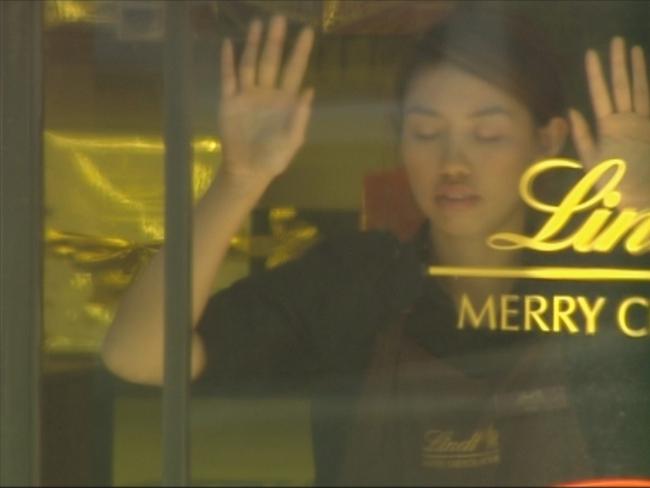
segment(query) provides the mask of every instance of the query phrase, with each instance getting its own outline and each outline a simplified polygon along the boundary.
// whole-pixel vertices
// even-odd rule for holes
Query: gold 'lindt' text
[[[539,162],[527,170],[522,177],[520,184],[520,194],[525,203],[532,208],[549,215],[536,234],[532,236],[509,232],[500,232],[489,237],[488,244],[495,249],[507,250],[527,248],[543,252],[554,252],[571,248],[580,253],[609,253],[621,242],[627,252],[633,255],[640,255],[650,251],[650,209],[625,208],[616,210],[621,201],[622,194],[617,189],[626,172],[626,163],[619,159],[610,159],[599,164],[586,173],[564,197],[559,204],[555,205],[541,201],[534,193],[533,188],[536,178],[542,173],[557,169],[581,169],[580,163],[563,159],[552,159]],[[559,237],[561,233],[575,216],[585,212],[590,212],[576,231],[567,236]]]

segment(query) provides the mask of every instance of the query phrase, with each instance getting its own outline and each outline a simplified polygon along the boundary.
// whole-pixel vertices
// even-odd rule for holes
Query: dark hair
[[[509,93],[528,107],[537,125],[543,125],[554,116],[565,115],[566,109],[559,57],[541,31],[526,18],[511,11],[472,5],[462,5],[455,9],[444,19],[425,32],[416,40],[416,44],[403,66],[397,81],[397,100],[400,107],[398,118],[401,127],[401,105],[412,80],[421,70],[446,61],[485,80]]]

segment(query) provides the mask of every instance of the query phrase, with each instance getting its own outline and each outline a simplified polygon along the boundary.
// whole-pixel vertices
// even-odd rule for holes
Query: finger
[[[623,38],[618,36],[612,39],[610,56],[611,62],[611,72],[614,98],[616,106],[618,112],[630,112],[632,109],[632,98],[626,60],[626,53],[625,42]]]
[[[593,106],[595,114],[598,119],[602,118],[612,113],[612,106],[607,87],[603,74],[600,60],[597,53],[590,49],[587,53],[585,57],[587,77]]]
[[[288,127],[290,141],[298,147],[304,140],[308,123],[310,118],[312,103],[314,95],[314,88],[309,88],[301,94],[291,118]]]
[[[635,111],[641,115],[646,116],[650,115],[650,92],[648,84],[648,76],[645,59],[644,50],[639,46],[635,46],[632,50],[632,72],[633,82],[634,104]]]
[[[300,34],[298,39],[295,44],[288,62],[284,70],[281,84],[282,88],[290,91],[293,93],[297,92],[301,84],[308,64],[309,56],[313,45],[314,37],[314,31],[310,28],[304,28]]]
[[[259,83],[261,86],[270,87],[274,86],[281,61],[283,47],[286,30],[286,19],[282,16],[274,16],[271,21],[268,31],[266,43],[260,60]]]
[[[596,163],[595,159],[597,153],[595,144],[588,123],[582,114],[575,109],[569,109],[569,116],[571,124],[571,129],[574,142],[580,160],[588,167]]]
[[[253,86],[255,83],[257,59],[262,30],[262,22],[256,19],[251,24],[249,28],[245,47],[241,60],[239,73],[240,83],[242,88],[247,88]]]
[[[234,52],[232,43],[230,39],[226,38],[222,43],[221,56],[221,94],[223,98],[232,96],[236,93],[237,85],[234,63]]]

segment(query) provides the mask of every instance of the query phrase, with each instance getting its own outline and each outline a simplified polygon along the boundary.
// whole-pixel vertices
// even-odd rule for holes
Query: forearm
[[[314,90],[299,91],[313,40],[313,31],[307,28],[302,31],[280,79],[285,80],[279,85],[274,81],[279,70],[286,25],[284,17],[274,17],[269,27],[270,33],[259,64],[257,60],[263,25],[257,20],[251,24],[238,71],[235,66],[233,46],[230,40],[223,41],[221,61],[221,92],[219,122],[224,158],[219,175],[194,212],[192,300],[192,324],[196,325],[209,299],[216,274],[227,251],[230,240],[273,178],[285,170],[304,141]],[[102,357],[109,369],[119,376],[138,383],[160,384],[163,376],[165,248],[163,248],[140,274],[125,295],[103,344]],[[193,334],[192,376],[196,377],[205,363],[203,346],[198,334]]]
[[[130,381],[148,384],[161,384],[163,374],[164,326],[164,274],[165,246],[141,272],[123,297],[112,325],[105,338],[102,350],[102,357],[108,368],[116,374]],[[192,294],[192,323],[195,327],[210,297],[216,275],[227,251],[231,238],[237,231],[266,188],[267,183],[263,180],[238,181],[221,173],[194,210]],[[192,358],[192,376],[196,376],[203,366],[204,356],[200,340],[194,334]]]

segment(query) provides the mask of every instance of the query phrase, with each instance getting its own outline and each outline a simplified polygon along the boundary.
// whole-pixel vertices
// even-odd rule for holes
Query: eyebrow
[[[404,110],[404,115],[408,115],[413,114],[423,115],[433,117],[441,117],[440,113],[432,109],[422,105],[414,105],[407,107],[405,111]]]
[[[500,115],[498,114],[504,115],[510,118],[514,118],[511,112],[503,107],[498,105],[495,105],[480,109],[469,115],[475,117],[480,117],[492,115]]]
[[[481,117],[493,115],[504,115],[512,119],[513,115],[510,111],[499,105],[495,105],[482,108],[470,114],[471,117]],[[441,117],[441,114],[435,110],[422,105],[413,105],[406,108],[405,115],[415,114],[428,116],[431,117]]]

